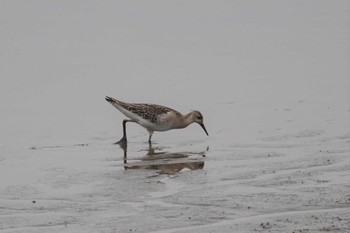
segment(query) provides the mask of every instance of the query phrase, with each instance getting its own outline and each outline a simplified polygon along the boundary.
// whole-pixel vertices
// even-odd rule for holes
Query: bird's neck
[[[177,126],[177,128],[184,128],[186,127],[192,123],[193,123],[193,121],[191,113],[189,113],[181,117],[181,121],[180,119]]]

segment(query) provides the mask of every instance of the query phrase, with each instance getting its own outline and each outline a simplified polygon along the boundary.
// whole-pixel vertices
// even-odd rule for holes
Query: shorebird
[[[155,130],[156,131],[167,131],[167,130],[184,128],[193,123],[196,123],[200,125],[208,136],[209,136],[203,122],[203,117],[201,113],[196,110],[184,115],[173,109],[164,106],[153,104],[149,104],[129,103],[123,102],[111,97],[106,96],[105,99],[127,117],[129,119],[124,119],[122,123],[123,127],[123,136],[121,140],[116,143],[123,143],[127,142],[126,131],[126,122],[134,122],[142,126],[148,130],[149,134],[149,138],[148,142],[151,143],[151,138]]]

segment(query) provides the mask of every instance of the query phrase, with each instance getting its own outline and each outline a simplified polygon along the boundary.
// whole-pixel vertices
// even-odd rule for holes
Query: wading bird
[[[209,136],[203,122],[203,117],[201,113],[196,110],[184,115],[173,109],[164,106],[153,104],[146,104],[128,103],[120,101],[111,97],[106,96],[105,99],[127,117],[128,119],[123,120],[123,137],[118,143],[127,143],[126,130],[126,122],[134,122],[142,126],[148,130],[149,134],[149,138],[148,142],[151,143],[151,138],[155,130],[156,131],[167,131],[167,130],[184,128],[193,123],[196,123],[200,125],[208,136]]]

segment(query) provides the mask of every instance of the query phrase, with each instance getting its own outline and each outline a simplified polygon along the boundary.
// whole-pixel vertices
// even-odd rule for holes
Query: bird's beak
[[[203,123],[199,123],[199,124],[203,129],[207,135],[208,137],[209,135]]]

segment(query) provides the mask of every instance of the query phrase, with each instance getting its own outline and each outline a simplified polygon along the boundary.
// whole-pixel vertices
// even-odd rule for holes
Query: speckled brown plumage
[[[159,116],[163,114],[167,114],[168,112],[172,112],[176,115],[180,117],[182,116],[182,114],[175,110],[164,106],[153,104],[143,104],[127,103],[120,101],[118,101],[121,106],[126,109],[140,116],[145,119],[149,120],[153,123],[158,123],[159,121]]]

